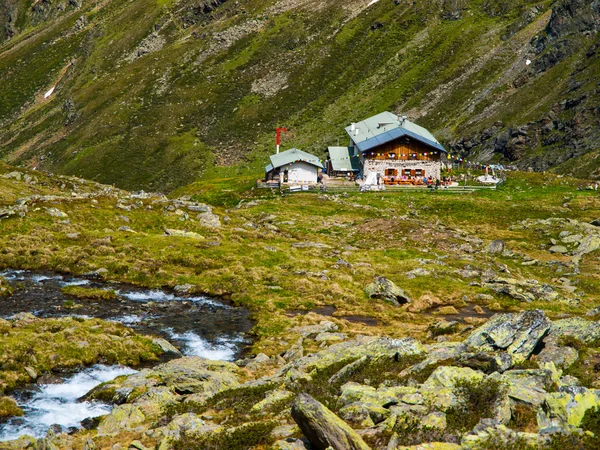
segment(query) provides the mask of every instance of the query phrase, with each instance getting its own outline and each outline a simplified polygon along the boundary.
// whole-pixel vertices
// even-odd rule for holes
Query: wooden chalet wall
[[[403,137],[381,145],[363,153],[364,159],[375,160],[406,160],[437,161],[441,161],[441,152],[413,139]]]

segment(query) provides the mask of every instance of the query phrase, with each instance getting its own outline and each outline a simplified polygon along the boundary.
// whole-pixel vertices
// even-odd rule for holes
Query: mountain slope
[[[286,126],[291,129],[283,144],[322,154],[326,146],[346,141],[342,126],[383,110],[400,111],[432,130],[451,150],[487,161],[503,160],[542,170],[552,167],[582,176],[598,177],[600,141],[598,106],[600,3],[577,0],[535,2],[524,0],[446,0],[424,3],[382,0],[372,5],[363,0],[284,0],[278,1],[232,0],[109,0],[55,5],[46,0],[31,6],[27,1],[8,3],[0,11],[0,24],[5,31],[0,49],[1,90],[0,103],[0,156],[11,162],[73,174],[129,188],[168,190],[214,173],[259,172],[272,145],[275,126]],[[55,86],[55,90],[46,100],[43,95]]]

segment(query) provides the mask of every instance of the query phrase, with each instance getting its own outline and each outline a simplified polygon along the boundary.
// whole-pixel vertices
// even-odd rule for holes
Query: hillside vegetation
[[[600,70],[599,41],[600,11],[597,3],[580,0],[540,1],[518,0],[443,0],[423,2],[381,0],[369,6],[367,0],[266,0],[167,0],[39,1],[11,0],[0,5],[0,155],[10,163],[50,169],[132,189],[172,190],[199,178],[240,174],[259,175],[267,154],[272,151],[275,126],[289,127],[284,143],[322,155],[327,145],[347,142],[342,126],[386,109],[403,113],[432,130],[449,149],[485,161],[503,160],[540,170],[550,168],[584,177],[599,177],[598,85]],[[43,95],[55,86],[54,92],[46,100]]]

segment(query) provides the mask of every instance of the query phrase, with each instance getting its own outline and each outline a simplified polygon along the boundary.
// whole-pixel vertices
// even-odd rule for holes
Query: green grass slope
[[[432,130],[451,150],[483,160],[504,160],[544,170],[553,167],[582,176],[599,176],[589,161],[599,154],[600,134],[597,129],[598,84],[600,61],[597,53],[600,12],[591,4],[577,0],[535,2],[523,0],[409,2],[382,0],[368,7],[366,1],[271,0],[267,2],[214,0],[109,0],[48,10],[42,18],[22,5],[11,38],[0,42],[0,73],[2,80],[0,103],[0,156],[10,162],[76,175],[123,187],[168,191],[201,178],[260,174],[266,155],[272,151],[275,126],[287,126],[291,131],[285,138],[284,147],[296,146],[321,155],[328,145],[346,142],[342,126],[383,110],[400,111]],[[57,90],[46,100],[43,94],[53,87]]]

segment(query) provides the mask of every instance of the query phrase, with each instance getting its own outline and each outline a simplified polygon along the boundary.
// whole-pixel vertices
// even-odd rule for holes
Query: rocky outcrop
[[[554,301],[563,301],[564,299],[551,285],[540,283],[536,280],[524,280],[508,277],[492,277],[484,281],[482,285],[487,288],[492,290],[497,293],[507,295],[523,302],[530,302],[538,300],[551,302]]]
[[[296,399],[292,407],[291,415],[311,444],[311,448],[318,450],[325,450],[329,448],[336,450],[370,450],[370,448],[357,433],[342,420],[327,408],[310,396],[306,394],[299,394]]]
[[[600,390],[594,389],[587,389],[583,387],[570,387],[547,395],[538,414],[538,425],[541,430],[555,427],[559,429],[572,429],[579,426],[585,414],[589,409],[600,407]]]
[[[512,429],[511,419],[526,409],[537,413],[537,423],[542,433],[580,433],[579,428],[585,426],[584,416],[600,404],[600,390],[582,387],[573,375],[564,376],[561,369],[578,362],[579,350],[562,343],[566,337],[580,341],[576,348],[595,343],[600,336],[600,323],[576,318],[550,321],[540,309],[511,314],[498,314],[470,334],[464,342],[440,342],[424,346],[414,339],[359,336],[306,355],[306,351],[324,334],[339,334],[335,323],[327,321],[291,330],[300,339],[287,351],[288,357],[260,355],[233,363],[210,361],[197,357],[183,357],[101,385],[88,394],[87,398],[116,402],[118,406],[100,420],[87,448],[93,448],[102,439],[126,436],[158,450],[178,448],[191,442],[213,444],[225,439],[254,439],[280,449],[369,449],[367,442],[377,442],[376,448],[402,449],[402,429],[411,430],[412,436],[436,436],[450,441],[419,444],[425,448],[457,448],[455,442],[465,449],[485,448],[488,441],[498,446],[516,441],[534,443],[542,436]],[[473,424],[461,432],[456,429],[457,414]]]
[[[541,339],[550,330],[551,324],[541,310],[530,310],[517,314],[499,314],[494,316],[483,326],[474,331],[464,343],[469,347],[490,351],[505,350],[512,358],[514,363],[524,361],[529,357]]]
[[[118,378],[110,382],[104,383],[87,394],[87,399],[99,399],[119,404],[135,401],[138,397],[141,391],[147,393],[156,388],[167,388],[169,392],[176,394],[194,394],[199,399],[208,397],[222,390],[239,384],[238,377],[239,369],[235,364],[221,361],[212,361],[199,357],[182,357],[160,365],[152,369],[145,369],[123,379]]]

